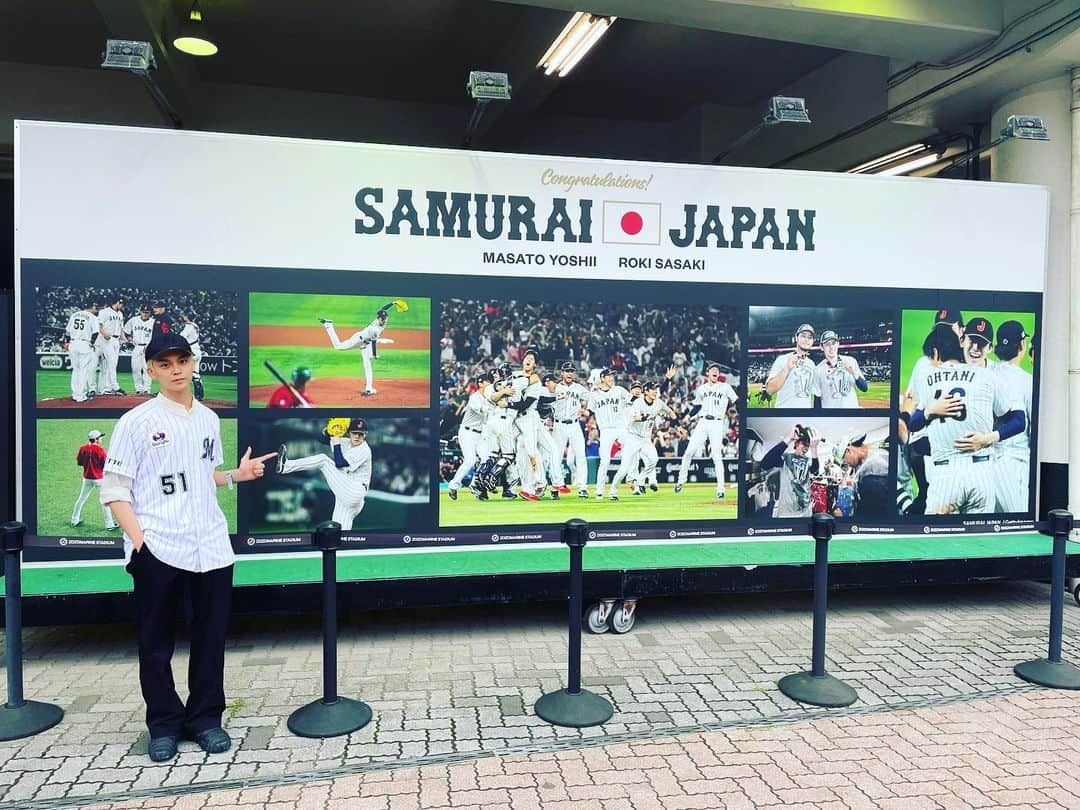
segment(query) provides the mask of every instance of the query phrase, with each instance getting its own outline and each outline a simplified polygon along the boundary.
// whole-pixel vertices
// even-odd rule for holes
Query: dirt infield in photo
[[[36,407],[40,409],[52,409],[67,408],[83,410],[100,409],[122,409],[127,410],[145,402],[152,397],[140,395],[124,395],[120,396],[102,395],[78,404],[69,398],[47,399],[36,402]],[[220,399],[207,398],[202,401],[203,405],[215,409],[221,409],[236,408],[236,402]]]
[[[428,407],[430,392],[428,379],[376,379],[376,395],[363,396],[363,381],[357,378],[315,378],[305,386],[305,391],[315,407],[367,407],[372,408],[395,407]],[[275,384],[251,387],[251,402],[265,405],[271,394],[279,386]]]
[[[331,346],[326,330],[321,326],[291,326],[251,325],[249,329],[249,341],[251,346],[296,346],[329,348]],[[381,337],[394,340],[393,347],[401,349],[430,349],[431,343],[430,333],[426,330],[386,329]],[[335,326],[339,339],[344,341],[364,327]]]

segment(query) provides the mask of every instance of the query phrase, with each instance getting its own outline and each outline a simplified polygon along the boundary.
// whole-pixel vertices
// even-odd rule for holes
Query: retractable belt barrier
[[[569,547],[570,557],[569,580],[569,622],[568,687],[543,695],[536,703],[534,709],[537,716],[554,725],[578,728],[600,725],[611,718],[614,710],[611,704],[603,697],[581,688],[581,640],[583,609],[583,571],[582,558],[589,532],[587,523],[579,519],[573,519],[564,524],[561,541]]]
[[[59,723],[64,715],[63,709],[54,704],[25,700],[23,692],[22,607],[21,574],[21,562],[26,526],[18,522],[7,522],[0,529],[3,544],[5,587],[5,624],[7,687],[7,702],[0,710],[0,741],[19,739],[35,735]]]
[[[831,515],[820,513],[812,516],[810,523],[810,532],[815,541],[815,552],[813,598],[812,667],[810,671],[787,675],[778,682],[779,690],[790,698],[799,702],[822,707],[835,708],[849,706],[857,700],[857,693],[850,685],[826,672],[825,667],[825,647],[828,580],[828,544],[834,533],[835,521]]]
[[[368,705],[360,701],[337,695],[337,586],[336,551],[341,545],[341,525],[335,522],[325,522],[316,527],[313,537],[313,545],[322,552],[323,585],[323,697],[294,711],[287,720],[287,728],[298,736],[312,738],[326,738],[345,735],[363,727],[372,720],[372,711]]]

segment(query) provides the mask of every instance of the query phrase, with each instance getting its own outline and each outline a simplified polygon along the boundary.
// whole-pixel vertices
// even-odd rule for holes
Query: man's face
[[[801,456],[805,456],[809,449],[809,445],[806,441],[796,440],[794,447],[794,451],[796,455]]]
[[[655,401],[657,393],[657,389],[653,388],[649,388],[644,391],[644,399],[647,404],[651,405]]]
[[[814,341],[814,334],[808,330],[803,330],[796,335],[796,345],[799,350],[803,352],[808,352],[813,347]]]
[[[528,375],[534,371],[536,363],[536,359],[534,355],[528,354],[522,359],[522,368],[525,374]]]
[[[365,441],[366,435],[363,431],[349,431],[348,435],[351,447],[357,447]]]
[[[569,386],[574,382],[575,376],[575,372],[570,370],[562,370],[562,380],[563,384]]]
[[[544,384],[549,393],[555,393],[557,382],[554,380],[550,380]]]
[[[843,463],[851,467],[856,467],[860,462],[859,454],[855,447],[850,446],[845,449],[842,457]]]
[[[989,344],[980,337],[965,335],[962,342],[966,364],[977,366],[986,366],[989,349]]]
[[[163,391],[172,392],[184,392],[190,385],[194,371],[194,364],[192,355],[177,351],[171,351],[152,359],[148,365],[148,372],[153,379],[157,380]]]
[[[146,321],[150,319],[150,313],[145,310],[141,310],[139,314],[142,321]]]
[[[719,379],[720,373],[719,369],[715,367],[710,367],[707,372],[707,379],[709,383],[716,383]]]
[[[612,387],[614,383],[614,374],[606,374],[601,377],[601,387],[606,390]]]
[[[98,314],[98,306],[95,304],[87,306],[86,310],[92,314]]]
[[[826,359],[831,363],[835,363],[838,355],[838,350],[839,344],[837,340],[830,340],[821,344]]]
[[[124,308],[124,302],[118,301],[113,303],[112,308],[116,311],[122,311]]]

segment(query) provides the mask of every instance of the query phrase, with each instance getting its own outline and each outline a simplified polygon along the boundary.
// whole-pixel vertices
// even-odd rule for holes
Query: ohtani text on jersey
[[[423,214],[415,202],[413,189],[397,189],[394,205],[384,204],[385,193],[382,187],[363,187],[355,194],[355,205],[361,216],[353,220],[356,235],[384,234],[471,239],[475,235],[486,240],[500,240],[589,244],[593,242],[593,200],[556,197],[542,207],[530,196],[429,190],[422,193]],[[777,209],[769,207],[758,209],[739,205],[723,210],[718,205],[706,205],[699,221],[699,205],[683,204],[683,223],[667,231],[668,240],[676,247],[706,247],[761,250],[814,251],[815,210],[788,208],[778,217]]]

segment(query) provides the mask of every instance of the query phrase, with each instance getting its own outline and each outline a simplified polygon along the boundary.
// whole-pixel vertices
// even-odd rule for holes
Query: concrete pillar
[[[1076,154],[1071,107],[1071,74],[1064,71],[1060,76],[1013,91],[994,102],[991,122],[991,137],[996,137],[1010,114],[1040,115],[1045,121],[1051,140],[1047,142],[1016,141],[1006,142],[997,148],[991,158],[991,174],[994,181],[1020,182],[1048,186],[1051,192],[1049,243],[1040,345],[1041,377],[1041,396],[1038,420],[1038,458],[1041,463],[1060,464],[1069,463],[1072,470],[1069,499],[1074,508],[1080,507],[1080,387],[1070,396],[1070,386],[1080,384],[1080,376],[1069,371],[1080,364],[1080,311],[1073,302],[1080,294],[1080,286],[1070,286],[1071,266],[1080,261],[1079,253],[1070,247],[1070,212],[1074,180],[1080,169]]]

